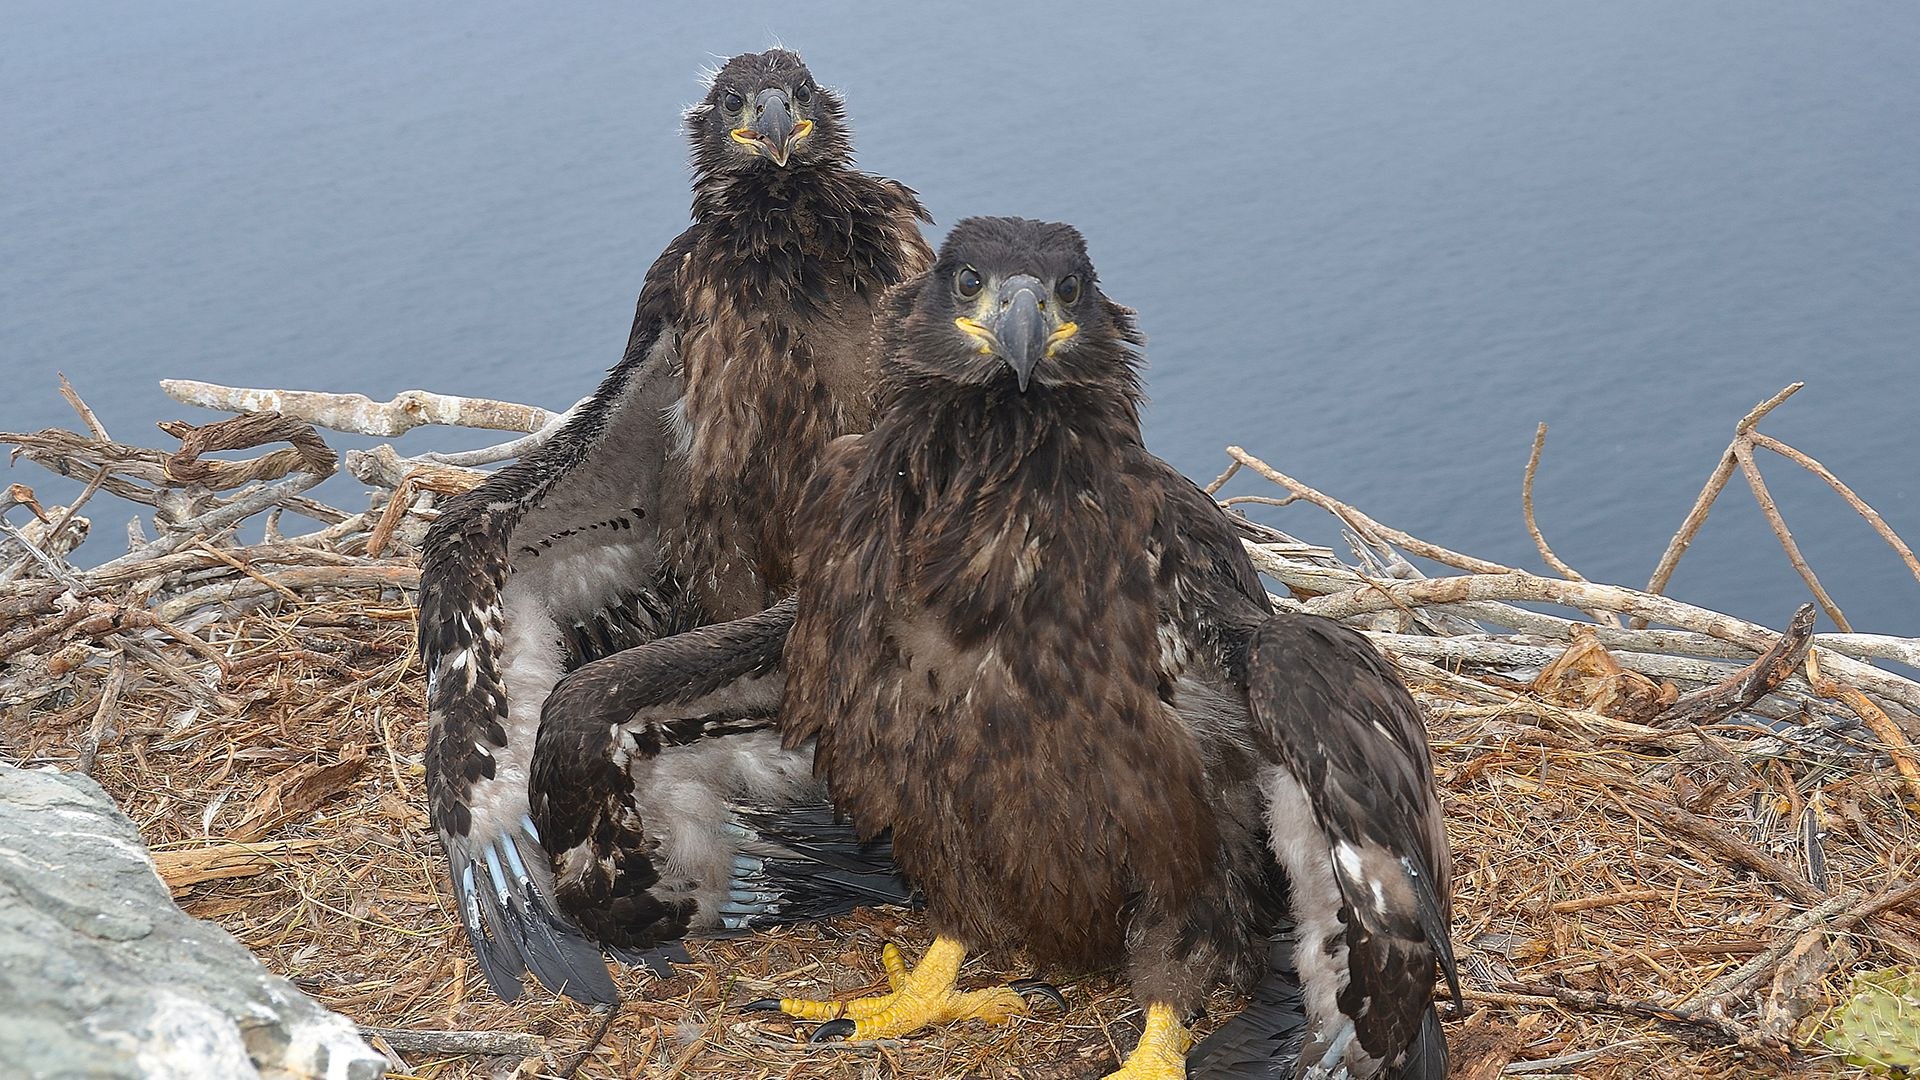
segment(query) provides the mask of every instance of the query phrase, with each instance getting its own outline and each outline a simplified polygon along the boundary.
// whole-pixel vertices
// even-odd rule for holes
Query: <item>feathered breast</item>
[[[1042,958],[1093,963],[1114,957],[1120,945],[1121,909],[1139,890],[1177,896],[1203,886],[1219,844],[1192,735],[1173,714],[1163,673],[1138,658],[1158,656],[1159,596],[1146,540],[1153,523],[1152,499],[1119,468],[1125,446],[1062,424],[1036,424],[982,445],[982,427],[963,416],[935,416],[907,427],[885,423],[856,444],[842,444],[816,484],[802,532],[800,613],[788,649],[790,681],[784,721],[791,739],[819,736],[817,762],[836,798],[866,831],[891,827],[901,865],[926,892],[934,916],[983,941],[1018,936]],[[941,440],[975,439],[966,455]]]

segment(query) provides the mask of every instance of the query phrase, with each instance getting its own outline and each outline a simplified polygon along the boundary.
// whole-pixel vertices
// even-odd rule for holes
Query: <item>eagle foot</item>
[[[891,993],[842,1001],[794,999],[765,999],[747,1004],[747,1011],[778,1011],[799,1019],[826,1021],[809,1038],[810,1043],[838,1039],[865,1040],[903,1036],[927,1027],[969,1020],[999,1023],[1030,1012],[1029,997],[1048,1000],[1064,1010],[1064,999],[1053,986],[1032,980],[1020,980],[1010,985],[975,991],[961,991],[956,988],[958,970],[965,953],[964,946],[949,938],[938,936],[918,965],[909,970],[898,948],[890,943],[883,948],[882,959]]]
[[[1156,1003],[1148,1006],[1145,1028],[1139,1041],[1118,1070],[1107,1075],[1103,1080],[1186,1080],[1185,1058],[1194,1041],[1191,1034],[1178,1018],[1171,1004]]]

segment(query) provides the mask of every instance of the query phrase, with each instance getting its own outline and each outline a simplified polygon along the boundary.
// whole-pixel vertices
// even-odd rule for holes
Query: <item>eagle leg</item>
[[[779,1011],[799,1019],[826,1021],[809,1040],[815,1042],[840,1037],[856,1040],[900,1037],[928,1027],[970,1020],[999,1023],[1030,1012],[1027,996],[1044,998],[1064,1009],[1064,999],[1052,986],[1028,980],[977,991],[958,991],[956,981],[966,948],[953,938],[938,936],[918,964],[909,970],[899,950],[890,943],[883,948],[882,957],[891,993],[842,1001],[795,999],[763,999],[744,1006],[748,1011]]]
[[[1148,1006],[1145,1027],[1139,1041],[1118,1070],[1107,1075],[1103,1080],[1186,1080],[1186,1056],[1194,1041],[1192,1034],[1180,1021],[1173,1006],[1167,1003],[1155,1003]]]

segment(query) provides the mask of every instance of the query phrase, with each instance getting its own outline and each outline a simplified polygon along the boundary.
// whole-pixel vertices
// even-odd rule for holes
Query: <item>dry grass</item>
[[[1122,981],[1108,973],[1065,982],[1071,1013],[855,1048],[806,1048],[785,1019],[742,1016],[738,1004],[771,993],[849,996],[884,986],[878,946],[896,939],[913,954],[928,938],[914,913],[870,910],[829,923],[692,946],[694,962],[666,981],[623,972],[627,1005],[604,1025],[602,1016],[538,990],[510,1005],[487,993],[448,901],[444,864],[423,809],[423,681],[413,646],[411,593],[420,508],[382,532],[383,558],[364,553],[381,514],[339,515],[324,539],[241,545],[222,531],[107,572],[27,565],[0,577],[0,755],[28,764],[89,769],[140,827],[184,909],[226,927],[276,971],[363,1025],[398,1029],[526,1032],[541,1040],[535,1058],[407,1051],[403,1076],[770,1077],[1086,1077],[1103,1075],[1135,1038],[1138,1022]],[[1398,658],[1432,718],[1431,737],[1455,855],[1455,939],[1467,994],[1465,1015],[1448,1022],[1458,1076],[1829,1076],[1850,1072],[1816,1042],[1816,1026],[1857,971],[1920,964],[1920,817],[1885,745],[1838,692],[1797,677],[1703,726],[1664,726],[1646,712],[1644,687],[1592,643],[1545,678],[1523,664]],[[1385,647],[1465,630],[1433,625],[1435,608],[1389,626],[1363,615]],[[982,983],[1027,972],[1018,956],[980,956],[962,976]],[[1280,542],[1263,556],[1326,576],[1328,559]],[[1913,715],[1876,692],[1882,720],[1913,736]],[[1509,635],[1499,641],[1561,654],[1567,644]],[[222,502],[203,490],[185,513],[204,514]],[[1211,1013],[1230,1016],[1236,1002],[1222,992]],[[43,521],[21,534],[46,539]]]

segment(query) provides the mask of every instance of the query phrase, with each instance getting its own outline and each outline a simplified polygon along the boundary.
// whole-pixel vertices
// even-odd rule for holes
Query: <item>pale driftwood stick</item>
[[[1909,547],[1875,510],[1817,460],[1791,446],[1756,431],[1750,431],[1747,437],[1753,445],[1761,446],[1785,457],[1818,476],[1837,492],[1882,538],[1897,554],[1918,582],[1920,579],[1920,561]]]
[[[411,475],[422,474],[435,482],[434,490],[455,489],[459,485],[472,488],[489,475],[481,470],[400,457],[391,445],[382,444],[366,451],[349,451],[346,456],[346,470],[357,479],[371,486],[398,489]]]
[[[230,412],[277,412],[337,431],[390,438],[422,425],[434,424],[482,429],[535,432],[552,420],[555,414],[537,406],[411,390],[403,391],[387,402],[375,402],[363,395],[290,390],[237,388],[188,380],[160,380],[163,391],[181,403]]]
[[[148,578],[157,578],[204,569],[219,563],[215,553],[196,549],[165,555],[141,564],[112,568],[98,568],[85,574],[88,584],[96,588],[109,588]],[[332,566],[354,566],[369,565],[362,558],[292,541],[251,546],[243,551],[249,565]]]
[[[1210,496],[1216,495],[1219,490],[1241,469],[1241,464],[1236,460],[1231,462],[1224,471],[1208,484],[1204,486],[1203,491]]]
[[[1852,626],[1821,584],[1802,554],[1776,504],[1753,457],[1751,447],[1744,438],[1735,445],[1734,454],[1761,511],[1795,571],[1800,575],[1824,611],[1842,632],[1852,632]]]
[[[1804,661],[1811,646],[1814,611],[1813,604],[1803,604],[1792,617],[1786,631],[1774,645],[1747,667],[1716,684],[1682,696],[1663,712],[1649,721],[1650,726],[1668,728],[1692,725],[1709,725],[1732,713],[1745,709],[1780,686]]]
[[[1575,731],[1589,738],[1624,742],[1633,745],[1679,746],[1697,741],[1693,734],[1659,730],[1590,711],[1559,706],[1514,692],[1501,690],[1425,662],[1402,657],[1400,668],[1416,682],[1428,682],[1474,697],[1497,713],[1535,717],[1550,728]],[[1455,708],[1429,703],[1429,711],[1447,710],[1451,715],[1473,715],[1474,706]]]
[[[1362,630],[1378,647],[1397,656],[1485,667],[1542,668],[1565,652],[1565,645],[1541,645],[1516,642],[1506,638],[1486,635],[1456,635],[1443,637]],[[1658,653],[1609,650],[1609,654],[1623,667],[1654,678],[1709,684],[1739,673],[1741,669],[1733,665]]]
[[[1662,593],[1678,563],[1706,520],[1712,505],[1729,480],[1736,465],[1734,450],[1744,436],[1767,414],[1803,387],[1804,382],[1794,382],[1758,405],[1737,423],[1733,438],[1658,562],[1645,591],[1652,594]],[[1636,618],[1629,624],[1636,629],[1645,625],[1644,621]]]
[[[1380,523],[1367,515],[1279,471],[1238,446],[1229,446],[1226,452],[1238,462],[1256,471],[1266,478],[1333,514],[1370,544],[1396,546],[1412,554],[1477,574],[1505,574],[1518,572],[1514,568],[1466,555],[1432,544]]]
[[[545,1043],[537,1037],[523,1032],[492,1031],[416,1030],[362,1024],[357,1026],[363,1036],[383,1039],[395,1052],[463,1055],[508,1056],[528,1058],[541,1056]]]
[[[1306,611],[1339,620],[1394,608],[1410,608],[1479,600],[1536,601],[1580,609],[1599,608],[1672,625],[1742,645],[1758,653],[1770,648],[1779,636],[1774,631],[1756,624],[1659,596],[1621,587],[1594,583],[1560,581],[1520,572],[1403,581],[1380,581],[1346,594],[1317,597],[1303,605]],[[1920,708],[1920,684],[1836,654],[1824,661],[1846,682],[1872,690],[1911,708]]]
[[[521,457],[549,440],[592,398],[581,398],[565,411],[556,415],[540,429],[518,439],[469,451],[445,453],[429,452],[412,459],[417,462],[470,468]]]
[[[1470,619],[1565,641],[1576,626],[1593,630],[1604,646],[1648,652],[1671,652],[1697,656],[1747,660],[1758,650],[1724,639],[1684,630],[1599,627],[1494,601],[1464,601],[1438,605]],[[1375,581],[1347,567],[1291,562],[1287,552],[1272,545],[1246,544],[1257,569],[1286,585],[1321,597],[1371,588]],[[1920,639],[1857,633],[1816,635],[1814,642],[1825,649],[1856,659],[1888,659],[1920,667]],[[1569,600],[1563,606],[1582,606]]]

